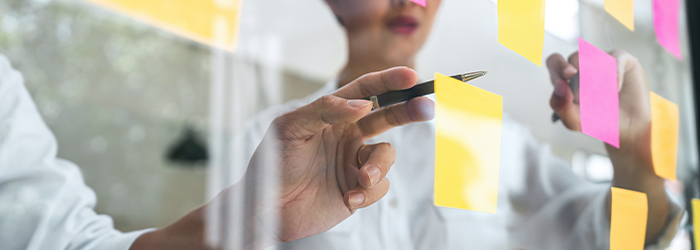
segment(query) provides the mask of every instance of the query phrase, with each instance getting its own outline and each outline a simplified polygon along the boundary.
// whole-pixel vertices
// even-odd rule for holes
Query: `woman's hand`
[[[388,142],[363,146],[365,141],[397,126],[433,119],[433,102],[425,97],[415,99],[370,113],[372,102],[358,99],[395,90],[408,89],[418,82],[417,74],[409,68],[399,67],[380,72],[367,74],[350,83],[332,94],[320,98],[312,103],[277,117],[267,132],[263,141],[254,154],[245,177],[246,181],[259,182],[261,178],[269,178],[256,171],[259,164],[266,161],[264,151],[271,150],[279,155],[278,166],[280,185],[277,211],[280,220],[275,234],[280,241],[290,241],[324,232],[344,220],[358,209],[369,206],[384,196],[389,188],[389,181],[385,176],[395,161],[395,150]]]
[[[614,50],[609,53],[617,59],[618,71],[620,143],[620,148],[606,144],[606,149],[614,167],[614,173],[613,186],[643,192],[647,194],[649,205],[649,214],[647,230],[647,241],[654,240],[665,224],[667,217],[669,206],[662,179],[655,174],[651,156],[651,114],[649,96],[649,89],[645,73],[637,59],[627,52],[620,50]],[[559,54],[552,55],[546,60],[554,90],[550,102],[550,106],[559,116],[566,127],[575,131],[581,131],[580,112],[578,101],[578,97],[574,95],[568,84],[578,71],[578,51],[569,57],[568,62]]]

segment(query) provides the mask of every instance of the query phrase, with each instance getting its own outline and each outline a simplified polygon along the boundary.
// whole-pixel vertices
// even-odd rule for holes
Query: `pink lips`
[[[418,22],[415,18],[408,16],[399,16],[390,20],[387,25],[390,30],[396,33],[406,35],[412,34],[418,27]]]

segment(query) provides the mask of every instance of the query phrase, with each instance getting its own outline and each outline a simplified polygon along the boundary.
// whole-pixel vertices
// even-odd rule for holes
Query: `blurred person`
[[[431,113],[421,113],[407,105],[401,110],[394,110],[401,120],[396,123],[387,123],[379,111],[369,115],[372,102],[358,99],[366,89],[376,94],[409,88],[417,83],[417,75],[413,70],[400,67],[364,76],[336,91],[275,119],[255,155],[266,155],[265,150],[273,148],[284,160],[272,165],[256,156],[248,163],[248,171],[242,180],[223,191],[215,200],[230,199],[230,194],[245,196],[244,210],[251,212],[249,228],[260,234],[239,243],[246,248],[256,249],[265,247],[279,241],[289,241],[313,235],[327,230],[360,209],[370,206],[385,195],[389,188],[389,181],[384,178],[395,160],[395,150],[387,143],[365,145],[364,141],[397,126],[432,119]],[[84,182],[79,168],[71,162],[57,158],[57,141],[42,119],[24,84],[22,75],[11,67],[8,59],[0,54],[0,249],[60,250],[193,249],[210,249],[204,242],[204,217],[208,204],[194,210],[176,222],[162,229],[149,229],[125,233],[114,229],[110,216],[97,214],[94,210],[96,202],[95,194]],[[263,175],[265,167],[279,171],[281,185],[269,191],[279,206],[259,207],[258,194],[246,193],[245,186],[262,178],[275,177]],[[381,175],[371,177],[357,169],[358,154],[365,165],[379,167]],[[282,224],[260,225],[255,218],[271,215],[277,215]],[[422,106],[432,106],[431,100],[423,100]]]
[[[282,249],[464,249],[609,249],[611,195],[610,186],[643,192],[647,195],[649,212],[646,233],[647,249],[663,249],[675,234],[683,209],[669,200],[664,188],[664,180],[656,175],[652,166],[650,150],[650,113],[647,84],[643,69],[634,57],[622,50],[610,52],[618,61],[620,92],[620,149],[605,145],[614,166],[614,178],[611,184],[596,184],[574,174],[568,162],[553,155],[548,145],[538,143],[525,127],[505,116],[503,120],[501,160],[497,214],[458,210],[433,206],[435,123],[417,123],[397,128],[366,141],[370,143],[389,142],[396,148],[396,167],[386,175],[392,182],[392,187],[377,205],[359,211],[325,233],[278,245]],[[414,67],[415,56],[428,37],[441,0],[428,0],[425,8],[407,0],[325,0],[345,32],[347,40],[347,61],[336,77],[328,82],[319,90],[303,99],[272,107],[262,112],[246,125],[246,131],[235,136],[235,152],[241,152],[240,165],[250,158],[264,131],[276,115],[295,108],[342,87],[366,73],[398,66]],[[578,56],[575,52],[567,60],[557,54],[548,57],[547,64],[554,88],[550,104],[569,130],[581,131],[579,108],[567,83],[578,72]],[[388,124],[400,123],[402,118],[394,114],[406,107],[405,103],[378,110]],[[425,113],[433,112],[431,103],[422,97],[408,101],[410,107]],[[357,167],[362,172],[366,171],[372,181],[383,180],[384,173],[372,167]],[[374,95],[372,91],[364,90],[362,97]]]

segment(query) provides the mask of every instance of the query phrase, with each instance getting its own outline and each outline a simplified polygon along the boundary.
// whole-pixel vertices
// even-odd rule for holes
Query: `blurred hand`
[[[654,174],[652,165],[650,141],[651,135],[650,131],[651,117],[648,86],[646,76],[643,69],[635,57],[622,50],[613,50],[610,54],[617,59],[618,67],[619,103],[620,145],[619,149],[606,144],[606,148],[614,162],[616,161],[628,163],[644,168],[637,171],[644,171],[648,174]],[[550,106],[560,117],[565,126],[571,130],[581,131],[580,108],[577,100],[568,84],[578,71],[578,51],[569,57],[568,61],[564,60],[562,56],[558,54],[551,55],[548,59],[547,64],[554,90],[550,100]],[[614,167],[629,167],[631,164],[621,164]]]
[[[647,241],[653,241],[665,224],[669,207],[668,199],[664,190],[663,179],[657,176],[654,171],[651,155],[651,114],[649,96],[649,89],[645,72],[636,58],[627,52],[620,50],[614,50],[609,53],[617,59],[618,71],[620,143],[620,148],[605,144],[608,155],[613,163],[614,173],[613,186],[643,192],[647,194],[649,205],[649,214],[647,232]],[[554,90],[550,100],[550,105],[568,129],[581,132],[580,111],[578,101],[578,97],[574,95],[568,84],[577,73],[579,68],[578,51],[569,57],[567,62],[560,54],[553,54],[546,60]],[[608,199],[608,211],[611,203]]]
[[[267,132],[249,164],[248,171],[244,177],[246,182],[257,183],[263,178],[271,178],[257,171],[267,159],[267,152],[278,155],[279,187],[277,206],[267,213],[278,213],[279,225],[274,231],[277,241],[290,241],[325,232],[351,215],[358,209],[366,207],[376,202],[388,192],[390,182],[385,176],[395,161],[395,150],[389,143],[382,143],[363,146],[365,141],[397,126],[432,119],[434,103],[429,99],[422,97],[381,109],[371,113],[372,103],[361,98],[396,90],[406,89],[415,85],[418,80],[416,73],[409,68],[397,67],[385,71],[367,74],[348,84],[331,95],[324,96],[309,104],[277,117]]]

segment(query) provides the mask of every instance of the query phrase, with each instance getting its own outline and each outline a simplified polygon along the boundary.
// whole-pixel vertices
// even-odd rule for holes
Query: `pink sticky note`
[[[619,148],[619,107],[617,63],[615,58],[587,42],[583,39],[579,37],[579,67],[580,83],[579,92],[581,123],[583,133],[598,139],[611,145]]]
[[[679,16],[680,0],[654,0],[653,5],[653,16],[654,26],[657,38],[660,45],[673,55],[680,60],[682,59],[680,48],[679,33]]]
[[[410,0],[413,2],[424,7],[426,7],[426,1],[428,0]]]

